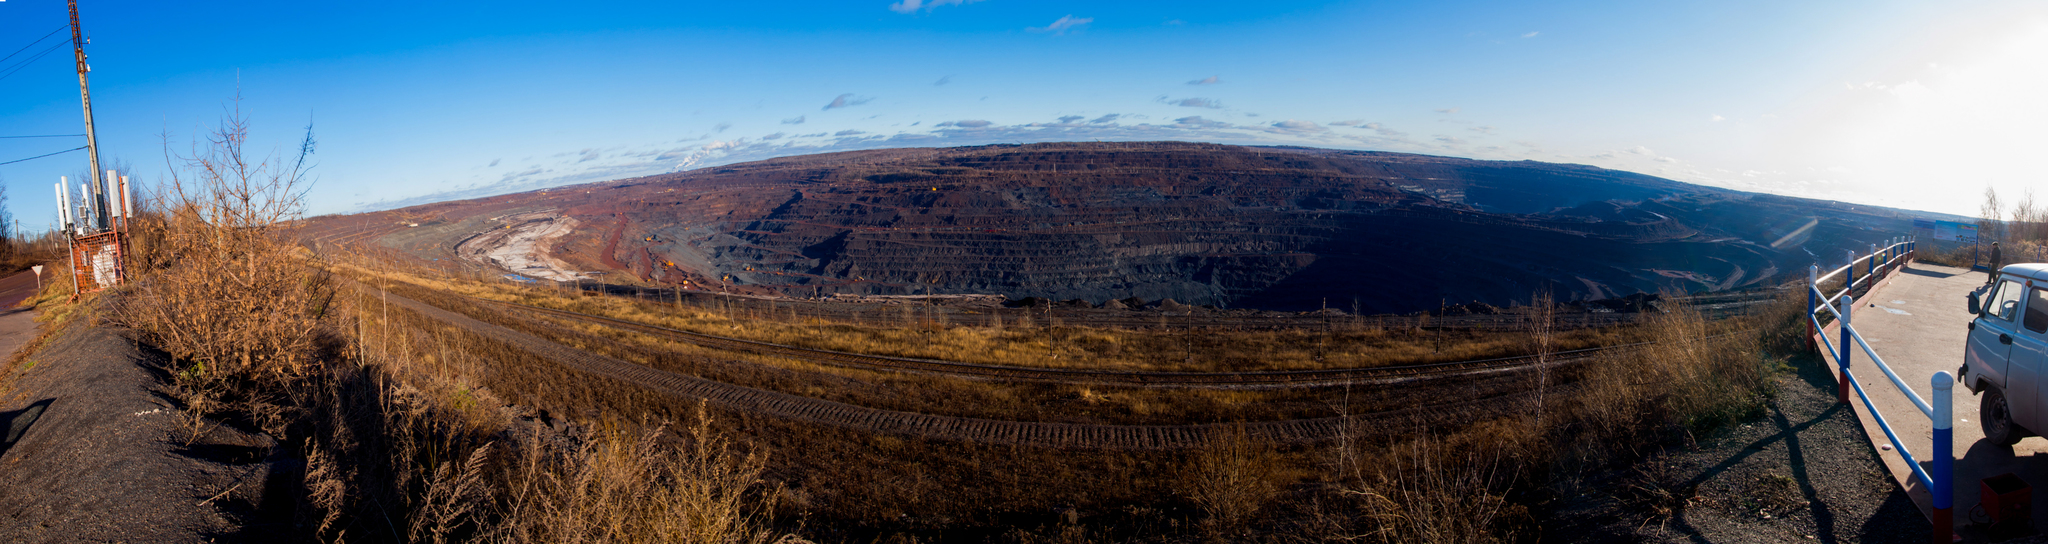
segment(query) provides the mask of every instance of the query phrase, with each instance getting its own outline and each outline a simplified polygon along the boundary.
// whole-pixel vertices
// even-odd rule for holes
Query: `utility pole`
[[[76,0],[69,0],[69,17],[73,38],[76,69],[79,79],[90,166],[91,180],[93,189],[92,202],[97,220],[100,224],[94,226],[98,229],[105,229],[106,210],[100,208],[106,200],[96,143],[96,134],[94,129],[93,110],[89,94],[88,73],[90,69],[83,48],[84,41],[80,26]]]

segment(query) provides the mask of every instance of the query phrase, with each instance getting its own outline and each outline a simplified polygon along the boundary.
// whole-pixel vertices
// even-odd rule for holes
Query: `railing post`
[[[1854,301],[1853,296],[1845,293],[1840,299],[1838,306],[1839,312],[1839,322],[1838,335],[1840,339],[1839,353],[1838,357],[1840,376],[1838,392],[1838,400],[1843,403],[1850,403],[1851,387],[1849,383],[1850,377],[1850,366],[1852,349],[1851,326],[1851,317]]]
[[[1932,403],[1933,412],[1932,423],[1933,427],[1931,456],[1932,470],[1930,476],[1931,484],[1933,540],[1936,544],[1951,544],[1953,540],[1953,519],[1952,514],[1953,482],[1952,390],[1955,378],[1945,370],[1937,373],[1931,379],[1933,388]]]
[[[1818,265],[1814,264],[1809,267],[1809,288],[1807,292],[1808,305],[1806,314],[1808,327],[1807,346],[1811,351],[1819,352],[1816,337],[1818,331],[1816,327],[1817,320],[1813,318],[1813,314],[1818,308],[1818,294],[1819,287],[1817,280]]]
[[[1879,257],[1876,244],[1871,244],[1870,253],[1870,260],[1869,269],[1866,277],[1874,281],[1876,276]]]

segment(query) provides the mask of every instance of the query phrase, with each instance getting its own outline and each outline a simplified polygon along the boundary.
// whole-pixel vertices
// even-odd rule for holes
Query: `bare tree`
[[[2044,219],[2043,214],[2048,211],[2038,207],[2034,200],[2032,188],[2026,188],[2018,202],[2012,205],[2010,219],[2009,233],[2014,241],[2040,241],[2043,237],[2042,227]]]
[[[1984,193],[1985,199],[1980,208],[1979,233],[1980,241],[1997,241],[2003,238],[2003,224],[2002,220],[2004,208],[1995,188],[1987,185]]]
[[[1555,304],[1554,295],[1547,287],[1533,294],[1529,311],[1525,316],[1525,326],[1536,360],[1534,365],[1535,391],[1535,412],[1539,429],[1542,423],[1546,406],[1551,358],[1556,350]]]

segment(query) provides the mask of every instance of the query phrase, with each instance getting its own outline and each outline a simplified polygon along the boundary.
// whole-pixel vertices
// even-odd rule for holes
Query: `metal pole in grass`
[[[1850,402],[1850,366],[1852,349],[1850,328],[1854,297],[1845,293],[1841,298],[1839,305],[1839,321],[1838,336],[1840,337],[1838,358],[1840,370],[1838,393],[1839,401],[1846,404]]]
[[[1818,265],[1810,265],[1809,274],[1809,288],[1807,292],[1808,309],[1805,315],[1808,327],[1807,344],[1810,350],[1818,351],[1815,338],[1817,331],[1815,321],[1812,317],[1818,306],[1818,297],[1817,293],[1819,288],[1817,281]]]
[[[1952,483],[1953,469],[1952,402],[1951,397],[1955,378],[1946,371],[1936,372],[1931,379],[1933,389],[1932,446],[1930,453],[1932,463],[1931,484],[1933,539],[1934,544],[1949,544],[1953,542],[1953,522],[1952,513],[1953,487]]]

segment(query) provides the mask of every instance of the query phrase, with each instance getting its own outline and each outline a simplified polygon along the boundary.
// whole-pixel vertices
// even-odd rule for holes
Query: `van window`
[[[2024,326],[2031,331],[2038,333],[2048,333],[2048,289],[2036,288],[2030,290],[2031,295],[2025,310]]]
[[[2001,283],[1991,303],[1987,309],[1987,314],[1999,319],[2010,322],[2019,317],[2018,313],[2022,299],[2025,295],[2025,287],[2019,281],[2007,280]]]

